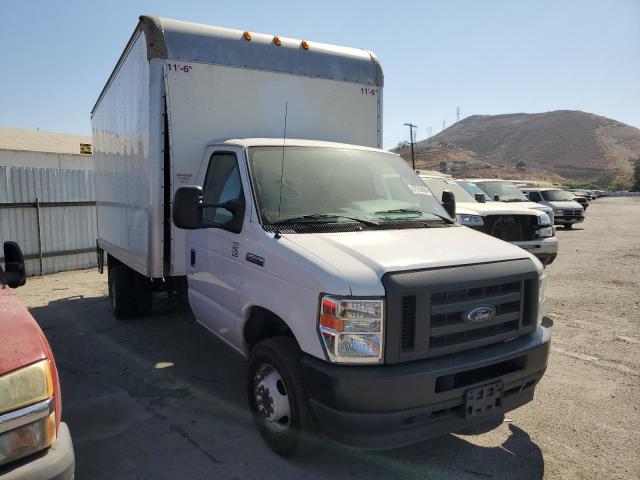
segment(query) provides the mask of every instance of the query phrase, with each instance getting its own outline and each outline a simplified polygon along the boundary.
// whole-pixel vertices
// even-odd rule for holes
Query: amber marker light
[[[276,46],[281,46],[282,44],[282,42],[279,36],[274,36],[274,37],[273,41]]]
[[[243,38],[247,41],[251,41],[252,37],[251,33],[247,31],[246,30],[243,34]]]
[[[301,43],[302,48],[306,50],[309,50],[309,43],[305,40],[304,39]]]

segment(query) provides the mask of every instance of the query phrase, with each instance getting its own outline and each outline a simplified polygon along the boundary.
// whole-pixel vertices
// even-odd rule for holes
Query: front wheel
[[[295,340],[289,337],[275,337],[260,342],[251,352],[249,358],[248,388],[247,392],[250,407],[261,436],[274,451],[283,456],[290,456],[303,453],[309,449],[315,436],[317,429],[306,391],[304,389],[299,365],[302,354]]]
[[[574,224],[569,223],[564,225],[565,229],[572,229],[573,225]]]

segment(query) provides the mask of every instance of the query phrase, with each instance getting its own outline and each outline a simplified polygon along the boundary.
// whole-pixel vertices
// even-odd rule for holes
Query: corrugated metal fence
[[[92,267],[96,265],[95,244],[97,235],[96,228],[95,190],[93,171],[50,169],[46,168],[0,167],[0,244],[7,240],[17,241],[25,256],[27,274],[32,276],[62,271]],[[4,256],[0,247],[0,257]]]

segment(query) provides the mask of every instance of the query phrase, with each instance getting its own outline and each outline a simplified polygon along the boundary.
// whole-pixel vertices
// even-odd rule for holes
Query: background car
[[[49,343],[35,320],[10,289],[24,285],[26,276],[22,252],[16,242],[4,242],[5,269],[0,268],[0,382],[0,477],[4,480],[23,479],[54,480],[66,480],[74,478],[75,462],[73,446],[68,427],[61,420],[61,395],[57,369]]]
[[[573,224],[583,222],[584,220],[584,209],[580,204],[573,200],[573,194],[558,188],[523,188],[522,190],[530,200],[552,208],[554,212],[555,224],[562,225],[568,229],[572,228]]]

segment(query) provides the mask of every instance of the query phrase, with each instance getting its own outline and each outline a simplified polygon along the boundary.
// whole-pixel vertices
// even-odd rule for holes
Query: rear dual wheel
[[[148,314],[151,310],[152,302],[152,286],[148,279],[124,265],[118,264],[109,268],[108,276],[109,294],[112,312],[115,318],[121,320]]]

